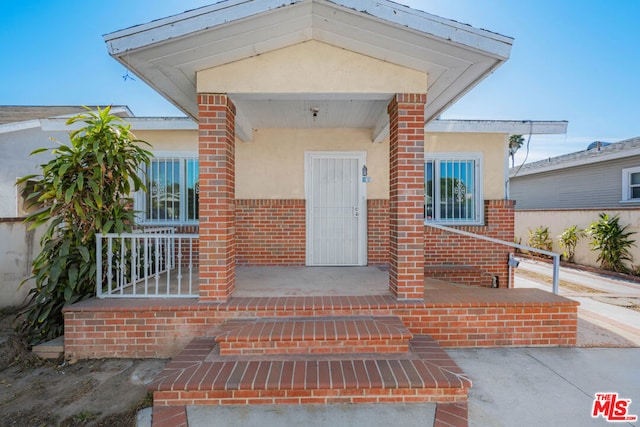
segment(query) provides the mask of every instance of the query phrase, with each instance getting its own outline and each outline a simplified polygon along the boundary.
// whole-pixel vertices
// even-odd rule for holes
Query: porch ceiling
[[[311,40],[315,40],[428,74],[426,115],[427,122],[434,118],[508,59],[513,39],[438,17],[385,0],[288,0],[284,6],[282,0],[229,0],[103,36],[111,55],[189,116],[197,120],[196,79],[197,72]],[[250,139],[250,130],[267,124],[271,127],[364,127],[373,129],[375,138],[384,133],[387,103],[393,94],[362,95],[344,94],[273,95],[274,94],[231,94],[239,111],[239,129]],[[325,113],[314,118],[310,112],[314,107]]]

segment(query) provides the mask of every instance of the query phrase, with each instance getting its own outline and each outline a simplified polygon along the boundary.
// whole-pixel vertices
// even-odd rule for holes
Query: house
[[[636,188],[636,181],[640,180],[640,138],[634,138],[611,144],[596,142],[591,144],[584,150],[535,162],[510,170],[510,197],[516,201],[516,237],[525,242],[528,237],[528,230],[543,226],[549,227],[552,237],[561,234],[566,228],[576,225],[581,229],[587,228],[591,222],[596,221],[600,213],[605,212],[611,216],[619,214],[621,225],[630,225],[628,230],[636,233],[640,231],[640,194]],[[575,262],[586,265],[597,266],[597,253],[590,251],[587,238],[583,238],[576,247]],[[640,260],[640,250],[636,247],[632,247],[631,252],[635,260]],[[555,241],[554,247],[560,249]]]
[[[453,402],[466,419],[466,399],[470,381],[440,347],[575,345],[577,322],[577,303],[535,289],[509,289],[509,247],[495,241],[513,242],[514,203],[507,199],[508,135],[533,127],[539,132],[562,133],[567,123],[539,122],[436,121],[438,115],[508,59],[513,39],[383,0],[295,0],[284,3],[267,0],[230,0],[105,35],[110,54],[194,120],[131,119],[136,135],[152,143],[157,158],[147,172],[149,191],[136,197],[141,231],[128,235],[105,235],[98,245],[107,262],[99,265],[99,298],[65,307],[65,353],[67,357],[175,357],[153,385],[155,411],[192,404]]]

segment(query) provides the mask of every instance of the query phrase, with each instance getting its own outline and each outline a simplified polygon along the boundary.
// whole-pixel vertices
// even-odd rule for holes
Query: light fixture
[[[519,265],[520,261],[511,254],[509,254],[508,266],[510,267],[517,268]]]

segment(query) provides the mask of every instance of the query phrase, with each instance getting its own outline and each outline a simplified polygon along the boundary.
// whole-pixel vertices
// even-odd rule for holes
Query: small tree
[[[34,191],[27,199],[42,204],[44,208],[28,216],[25,221],[31,223],[30,229],[44,225],[48,226],[41,241],[42,250],[33,263],[35,286],[30,292],[30,301],[23,313],[24,317],[20,327],[32,343],[54,338],[63,334],[63,306],[94,296],[96,283],[96,233],[113,231],[119,233],[130,231],[135,218],[129,193],[144,188],[144,183],[137,174],[143,164],[148,164],[151,153],[135,144],[144,142],[136,140],[128,125],[120,118],[110,114],[109,106],[103,110],[91,111],[68,119],[67,126],[83,121],[84,127],[69,133],[70,145],[61,144],[55,149],[44,148],[34,151],[31,155],[51,150],[53,160],[41,165],[42,175],[31,175],[19,179],[17,183],[35,180]]]
[[[511,158],[512,162],[512,167],[516,166],[515,165],[515,155],[517,151],[521,148],[524,143],[524,139],[522,135],[511,135],[509,138],[509,154]]]
[[[574,257],[575,253],[575,249],[580,238],[584,237],[584,232],[578,229],[577,224],[564,230],[563,233],[558,236],[558,242],[560,247],[565,249],[563,253],[565,260],[569,262],[573,262]]]
[[[585,231],[591,238],[591,249],[599,252],[597,260],[603,269],[619,272],[628,272],[629,270],[625,262],[632,262],[632,256],[630,252],[630,247],[634,245],[634,241],[629,238],[634,232],[627,232],[628,225],[623,227],[619,223],[619,216],[610,217],[604,213],[600,213],[598,221],[593,221]]]

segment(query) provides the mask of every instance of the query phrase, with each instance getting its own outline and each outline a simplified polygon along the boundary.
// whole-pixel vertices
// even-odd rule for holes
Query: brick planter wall
[[[227,303],[199,303],[195,300],[158,299],[154,300],[127,299],[87,300],[65,308],[65,354],[67,358],[99,358],[108,357],[139,358],[172,357],[185,347],[195,336],[216,336],[218,327],[229,319],[243,319],[259,317],[288,317],[322,315],[343,316],[398,316],[413,334],[429,334],[441,345],[447,347],[559,346],[572,346],[576,344],[577,332],[577,302],[535,289],[500,289],[494,290],[470,288],[464,292],[453,295],[448,291],[429,292],[426,302],[401,303],[390,296],[346,297],[233,298]]]
[[[304,200],[235,200],[236,222],[236,264],[241,265],[265,265],[280,266],[305,265],[306,257],[306,211]]]
[[[427,226],[425,230],[425,266],[441,266],[447,264],[455,264],[474,267],[488,274],[478,274],[462,282],[473,285],[487,285],[487,276],[498,276],[498,287],[507,287],[509,282],[508,271],[508,254],[513,251],[509,247],[451,233],[432,228]],[[457,229],[498,239],[508,242],[513,242],[514,236],[514,201],[508,200],[486,200],[485,205],[485,226],[456,226]]]

